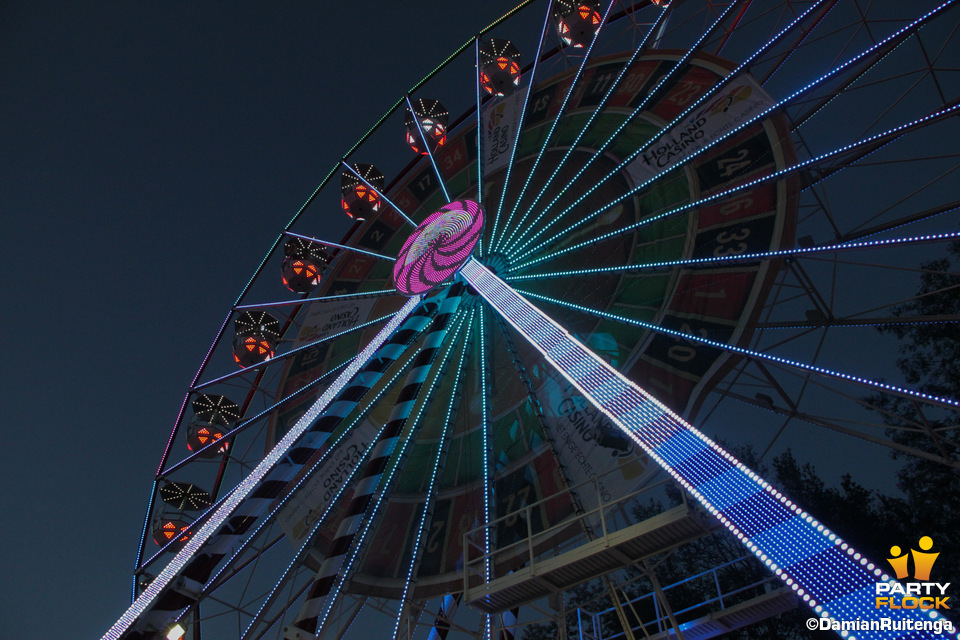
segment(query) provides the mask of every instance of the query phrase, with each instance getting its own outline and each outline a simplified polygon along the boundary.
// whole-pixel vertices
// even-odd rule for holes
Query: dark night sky
[[[56,634],[80,638],[100,637],[129,603],[129,579],[151,480],[184,392],[226,312],[276,236],[336,161],[400,95],[467,39],[516,3],[512,0],[459,3],[410,2],[354,3],[106,2],[6,1],[0,4],[0,199],[4,355],[9,364],[0,393],[5,413],[0,461],[3,507],[0,626],[4,639]],[[334,201],[327,221],[316,221],[335,239],[346,229]]]

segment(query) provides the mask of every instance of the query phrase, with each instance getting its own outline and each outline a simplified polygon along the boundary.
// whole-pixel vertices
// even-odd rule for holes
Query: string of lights
[[[519,203],[523,198],[534,174],[539,166],[545,152],[560,120],[566,109],[590,58],[591,53],[596,43],[612,9],[618,0],[611,0],[599,24],[566,92],[559,108],[557,115],[551,121],[548,132],[531,168],[527,172],[527,177],[504,224],[504,232],[500,237],[501,241],[510,227]],[[492,237],[491,242],[491,251],[496,251],[499,242]],[[516,136],[515,145],[520,137]],[[503,190],[506,192],[506,183]]]
[[[188,541],[169,563],[145,589],[103,636],[101,640],[118,640],[142,615],[147,622],[153,616],[143,616],[166,587],[193,559],[203,546],[252,492],[259,483],[286,454],[317,417],[321,414],[360,369],[399,327],[420,303],[420,295],[411,298],[361,352],[270,452],[263,459],[249,475],[237,485],[217,511]],[[163,627],[162,620],[156,627]]]
[[[432,166],[439,185],[444,195],[445,201],[449,202],[451,200],[442,175],[435,160],[432,149],[423,126],[418,118],[416,128],[418,132]],[[405,97],[409,112],[416,115],[408,93]]]
[[[684,159],[687,162],[733,136],[789,103],[799,96],[816,87],[870,55],[907,34],[911,33],[953,4],[957,0],[948,0],[936,8],[905,26],[785,97],[747,119],[716,139],[694,151]],[[524,249],[551,226],[552,222],[556,221],[578,205],[601,186],[608,178],[631,162],[657,140],[653,138],[628,156],[605,178],[598,181],[589,189],[584,192],[552,221],[538,230],[524,243],[509,253],[512,259],[521,260],[598,215],[605,210],[638,192],[662,176],[661,172],[635,186],[624,194],[591,214],[582,218],[566,229],[552,236],[532,249],[521,254]],[[873,136],[860,142],[872,141],[880,136]]]
[[[329,501],[326,508],[317,518],[294,558],[289,564],[264,601],[241,637],[245,640],[256,630],[255,626],[267,608],[271,606],[293,571],[299,567],[302,560],[315,544],[317,535],[330,513],[339,503],[339,498],[352,484],[346,478]],[[400,366],[393,375],[365,405],[335,441],[327,449],[323,455],[284,498],[272,512],[271,516],[275,515],[313,473],[326,462],[342,441],[349,436],[383,395],[391,389],[400,375],[406,373],[421,349],[416,349]],[[357,461],[354,470],[354,474],[361,469],[364,462],[374,447],[368,447]],[[374,441],[379,439],[385,424],[378,429]],[[269,523],[269,517],[258,529]],[[251,540],[256,536],[256,532],[247,540]]]
[[[396,258],[360,248],[359,247],[351,246],[300,234],[289,231],[285,231],[284,235],[330,247],[334,247],[353,252],[369,255],[376,258],[393,262]]]
[[[345,161],[341,161],[341,165],[349,171],[369,189],[374,193],[402,217],[411,226],[416,227],[417,223],[410,219],[402,209],[391,201],[381,190],[377,188]]]
[[[458,310],[461,296],[452,291],[443,304],[434,327],[425,339],[421,352],[414,363],[383,431],[376,443],[361,480],[356,486],[348,512],[356,515],[341,522],[333,543],[334,553],[324,560],[308,593],[308,598],[292,626],[286,630],[288,638],[297,639],[296,628],[312,634],[323,628],[351,575],[354,564],[364,550],[367,537],[387,495],[412,437],[402,437],[407,420],[411,419],[409,434],[415,434],[428,402],[416,402],[425,386],[424,398],[430,397],[441,376],[435,375],[427,380]],[[450,340],[439,359],[438,370],[442,371],[453,349],[454,342]],[[387,472],[387,465],[399,445],[399,450]]]
[[[587,120],[574,140],[569,146],[559,162],[523,215],[503,242],[504,249],[509,249],[511,242],[518,231],[523,231],[531,227],[535,227],[549,207],[545,207],[529,226],[525,225],[528,216],[534,209],[570,156],[575,151],[583,137],[594,121],[603,111],[609,99],[615,92],[620,82],[634,62],[645,49],[652,35],[658,31],[665,22],[668,12],[662,10],[657,18],[647,31],[629,59],[625,62],[616,78],[610,85],[597,107],[591,112]],[[514,212],[522,199],[523,192],[514,204]],[[532,169],[527,179],[528,184],[534,171]],[[602,148],[609,144],[609,139]],[[603,153],[601,149],[596,153]]]
[[[617,371],[478,262],[470,260],[461,272],[475,290],[546,358],[548,362],[680,484],[818,616],[828,620],[876,620],[888,614],[873,607],[874,584],[890,582],[893,578],[709,438]],[[901,610],[900,614],[916,623],[941,620],[939,612],[915,610]],[[882,638],[882,632],[861,631],[857,637],[870,640]],[[949,638],[945,632],[928,636]]]
[[[730,12],[741,0],[728,4],[708,30],[704,32],[674,66],[658,80],[657,84],[645,95],[638,105],[617,128],[578,171],[572,179],[568,180],[551,202],[546,205],[532,223],[523,228],[524,232],[536,228],[543,216],[592,164],[594,160],[603,156],[605,150],[648,104],[663,86],[672,80],[675,74],[685,69],[685,63],[697,52],[704,41],[717,30]],[[605,177],[600,179],[593,190],[597,188],[618,170],[627,164],[626,160],[618,166],[616,170]],[[569,207],[544,227],[549,227],[568,212]],[[544,186],[541,193],[545,192],[549,184],[549,180]],[[636,53],[642,52],[643,43],[636,50]],[[562,166],[562,161],[554,173],[555,176]],[[510,247],[506,247],[506,254],[511,255]],[[629,64],[625,64],[623,72],[629,68]],[[615,84],[610,87],[610,93],[615,89]],[[670,130],[665,126],[661,133]],[[574,150],[574,144],[567,154]],[[661,13],[659,18],[663,18],[665,14]],[[530,209],[535,205],[531,204]]]
[[[626,324],[637,326],[673,336],[688,341],[697,342],[712,347],[741,354],[752,358],[765,360],[834,378],[852,382],[879,390],[950,407],[960,407],[960,401],[924,393],[898,386],[875,381],[865,378],[801,362],[716,341],[705,337],[679,331],[639,320],[632,319],[522,290],[516,291],[527,296]]]
[[[848,152],[867,148],[875,143],[898,137],[930,122],[948,117],[960,111],[960,104],[954,104],[935,111],[925,116],[900,125],[856,142],[848,144],[758,178],[744,182],[738,185],[649,217],[620,229],[609,232],[597,237],[516,265],[508,271],[515,271],[559,256],[650,224],[656,221],[703,205],[749,189],[759,184],[774,181]],[[543,248],[559,236],[553,238],[519,256],[518,261]],[[619,199],[613,203],[607,205],[588,217],[592,217],[621,200]],[[578,226],[585,218],[572,226]]]
[[[544,21],[530,75],[530,79],[527,87],[524,91],[524,98],[522,107],[520,111],[516,131],[522,131],[530,95],[535,84],[537,70],[539,66],[540,59],[550,20],[550,9],[545,12]],[[520,136],[514,136],[506,173],[491,232],[491,247],[494,240],[494,235],[499,225],[499,221],[504,202],[509,186],[517,148]],[[478,254],[482,257],[483,253]]]
[[[637,272],[647,270],[671,269],[681,267],[747,262],[844,251],[853,249],[888,248],[900,246],[908,246],[955,239],[960,237],[960,232],[950,232],[868,241],[853,241],[812,247],[745,253],[726,256],[713,256],[634,264],[611,267],[600,267],[588,269],[555,271],[535,274],[517,275],[505,277],[504,281],[515,281],[605,273]]]
[[[345,335],[360,331],[370,326],[383,322],[393,316],[389,314],[364,323],[359,324],[334,334],[329,335],[298,347],[265,361],[261,366],[270,366],[324,343],[333,341]],[[253,367],[246,367],[190,387],[192,392],[199,391],[221,383],[249,372]]]
[[[435,490],[437,478],[442,467],[443,460],[446,454],[445,450],[449,443],[448,438],[452,421],[456,414],[455,409],[459,394],[455,390],[451,392],[445,415],[439,443],[430,473],[430,477],[425,495],[426,497],[420,517],[409,565],[400,602],[407,604],[411,588],[415,580],[415,570],[419,563],[419,558],[423,551],[420,543],[427,525],[427,520],[432,515],[431,503],[435,498]],[[471,309],[465,322],[461,312],[452,338],[447,349],[459,344],[460,331],[466,326],[468,333],[472,323],[475,309]],[[461,385],[463,368],[470,345],[466,343],[461,350],[453,379],[455,385]],[[400,625],[404,616],[397,616],[393,632],[393,639],[399,638]],[[443,370],[439,369],[438,377]]]

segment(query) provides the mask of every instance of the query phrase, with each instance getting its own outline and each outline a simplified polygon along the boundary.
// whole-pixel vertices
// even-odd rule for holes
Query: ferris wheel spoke
[[[411,590],[416,580],[424,547],[420,545],[424,533],[431,525],[436,499],[436,485],[439,474],[444,467],[449,445],[448,435],[453,421],[456,417],[461,393],[459,387],[464,381],[462,375],[467,355],[471,347],[471,342],[468,337],[461,350],[453,379],[455,382],[448,401],[439,443],[425,494],[425,499],[414,543],[412,547],[412,557],[408,569],[400,602],[401,611],[397,618],[393,631],[393,639],[398,640],[402,621],[410,616],[410,602]],[[462,328],[466,327],[469,336],[475,310],[473,308],[467,318],[456,328],[450,346],[456,345]]]
[[[175,578],[182,575],[185,585],[202,585],[208,575],[224,556],[240,530],[246,531],[269,504],[271,498],[258,498],[254,491],[280,461],[284,459],[306,431],[336,398],[337,394],[353,379],[355,375],[398,330],[409,316],[419,317],[413,312],[426,309],[418,296],[412,298],[371,341],[337,379],[320,397],[250,474],[234,489],[210,518],[185,544],[172,560],[146,588],[114,625],[105,634],[102,640],[116,640],[125,634],[136,624],[162,628],[174,612],[192,604],[192,588],[187,588],[185,592],[167,588]],[[231,518],[241,505],[246,506],[219,535],[218,530]]]
[[[504,224],[504,232],[501,236],[501,241],[506,234],[507,229],[511,228],[511,224],[519,203],[523,198],[534,174],[539,166],[544,154],[555,131],[556,127],[565,111],[571,97],[575,93],[579,80],[587,66],[590,56],[608,18],[611,10],[618,0],[610,0],[606,10],[577,69],[560,106],[557,115],[552,121],[543,143],[529,171],[519,194],[516,198],[509,214]],[[491,241],[491,251],[495,251],[499,243],[494,237]],[[518,225],[523,223],[521,219]],[[530,87],[533,87],[532,81]]]
[[[903,38],[904,34],[912,33],[954,4],[958,0],[949,0],[886,38],[832,69],[818,78],[764,109],[684,157],[684,164],[690,161],[780,109],[799,97],[880,50]],[[630,197],[653,184],[666,173],[674,169],[669,167],[640,183],[616,200],[585,216],[531,249],[524,250],[542,234],[603,184],[606,180],[635,159],[659,139],[655,137],[642,145],[619,164],[617,168],[595,184],[555,217],[551,222],[535,231],[524,243],[512,249],[508,256],[515,261],[522,260],[594,218],[610,207]],[[831,157],[849,149],[860,148],[881,138],[887,134],[877,134],[857,143],[852,144],[837,151],[819,156],[795,166],[800,167],[826,157]],[[951,111],[954,105],[938,110],[945,112]],[[678,117],[674,122],[682,121]]]
[[[417,401],[435,362],[442,351],[439,368],[443,369],[455,342],[449,341],[446,348],[442,349],[451,321],[458,309],[462,294],[461,284],[450,288],[444,301],[405,382],[385,427],[373,446],[370,460],[365,467],[358,485],[347,509],[349,516],[341,522],[333,541],[331,555],[325,558],[311,585],[305,602],[294,623],[283,631],[288,638],[309,638],[323,628],[363,548],[373,520],[390,489],[396,471],[417,428],[425,406]],[[428,386],[425,397],[429,397],[440,376],[435,375]],[[402,439],[408,418],[413,414],[408,437]],[[400,449],[393,467],[388,464],[400,443]]]
[[[486,338],[487,328],[485,307],[481,305],[477,326],[480,348],[479,362],[481,389],[481,417],[480,426],[482,434],[482,444],[483,512],[484,536],[484,579],[489,583],[491,576],[491,549],[493,542],[491,538],[489,523],[495,518],[491,479],[494,475],[492,448],[493,441],[492,434],[490,386],[490,354],[487,349]],[[492,640],[492,615],[487,613],[482,616],[484,633],[487,640]]]
[[[360,247],[351,246],[300,234],[285,230],[284,235],[304,240],[353,252],[369,255],[376,258],[393,262],[397,259],[394,257],[359,248]]]
[[[766,51],[778,43],[799,24],[803,22],[823,0],[819,0],[815,3],[734,69],[726,78],[727,82],[715,84],[671,121],[659,129],[658,133],[624,159],[612,170],[592,184],[570,205],[541,227],[536,226],[539,221],[572,187],[585,172],[635,119],[658,93],[660,89],[673,79],[674,74],[683,69],[686,61],[698,51],[706,39],[718,29],[737,2],[731,3],[707,31],[703,33],[690,49],[657,83],[645,96],[639,104],[589,158],[586,163],[558,192],[551,201],[544,206],[531,224],[524,227],[514,243],[507,248],[508,255],[513,257],[574,208],[637,158],[663,135],[680,123],[698,107],[725,88]],[[651,182],[659,178],[666,171],[662,171],[646,182]],[[524,242],[526,231],[537,230]]]
[[[851,615],[870,620],[884,615],[872,607],[875,582],[891,580],[885,573],[739,461],[607,364],[478,262],[470,260],[461,271],[474,288],[572,384],[667,471],[755,555],[823,617],[848,620]],[[929,618],[927,613],[904,613],[918,622]],[[790,530],[789,541],[780,537]]]
[[[480,35],[478,34],[474,39],[475,68],[476,66],[475,81],[476,103],[475,109],[476,123],[476,130],[475,141],[477,149],[477,200],[482,203],[484,191],[484,183],[483,179],[484,173],[484,148],[482,143],[483,133],[483,120],[481,86]],[[484,255],[483,234],[480,235],[477,251],[480,256]]]
[[[896,430],[925,434],[940,451],[939,455],[923,449],[902,444],[888,437],[882,437],[872,432],[881,433],[895,428],[886,423],[859,424],[859,428],[842,424],[839,418],[814,415],[798,408],[799,400],[786,396],[782,396],[788,400],[788,407],[777,404],[771,397],[758,393],[751,397],[728,388],[714,390],[718,395],[780,415],[790,421],[799,421],[833,431],[845,435],[861,439],[897,452],[920,458],[955,468],[960,468],[960,462],[950,457],[945,447],[955,448],[954,444],[943,438],[933,431],[918,424],[916,428]],[[809,377],[808,382],[822,391],[839,395],[844,402],[858,404],[878,413],[903,418],[898,414],[894,414],[859,397],[841,393],[834,387],[820,383]],[[771,449],[776,439],[776,435],[761,456]],[[788,373],[798,374],[784,369]],[[786,422],[780,431],[787,426]]]
[[[603,97],[563,156],[557,163],[553,171],[510,233],[501,241],[505,251],[508,249],[514,236],[524,225],[526,219],[546,192],[598,115],[603,112],[609,99],[618,87],[621,80],[637,58],[644,50],[652,35],[660,30],[665,22],[669,9],[665,8],[647,32],[631,56],[623,65],[617,77],[610,85]],[[515,201],[511,218],[521,202],[525,191],[549,142],[555,127],[564,111],[568,101],[576,87],[576,78],[570,85],[566,97],[537,157],[537,161],[531,169],[523,189]],[[586,57],[577,74],[579,76],[586,62]],[[535,226],[543,212],[530,224]]]
[[[525,91],[523,103],[518,117],[517,132],[523,131],[523,127],[529,99],[535,85],[537,71],[540,64],[543,47],[548,31],[554,0],[548,0],[544,20],[531,70],[529,82]],[[510,154],[500,196],[490,234],[490,244],[494,244],[504,202],[509,186],[515,159],[516,151],[519,141],[519,135],[515,135],[511,147]],[[480,191],[479,196],[482,200],[483,195]]]
[[[288,583],[294,571],[300,567],[302,561],[314,546],[321,527],[326,523],[330,513],[336,506],[343,492],[351,486],[350,480],[345,480],[333,496],[327,501],[327,505],[317,518],[294,558],[262,605],[260,610],[248,626],[242,637],[246,640],[258,631],[260,621],[279,596],[284,584]],[[365,402],[361,410],[357,412],[353,420],[327,449],[325,453],[304,476],[304,481],[308,478],[327,461],[343,440],[353,433],[355,428],[388,390],[392,389],[399,376],[407,371],[421,351],[417,349],[399,367],[390,379],[383,384],[376,395]],[[324,427],[332,433],[347,416],[355,413],[355,402],[350,406],[343,405],[335,412],[340,420],[330,422]],[[368,448],[356,463],[354,474],[360,468],[373,448]],[[357,393],[346,393],[349,398],[363,393],[361,388]],[[288,492],[287,498],[295,494],[296,486]],[[275,516],[283,505],[281,503],[271,515]],[[379,380],[364,385],[369,387],[376,386]],[[379,437],[385,427],[381,427],[375,438]],[[274,624],[278,617],[274,617],[270,623]],[[266,630],[260,628],[260,637]]]
[[[693,334],[675,330],[654,324],[613,314],[522,290],[517,290],[518,293],[547,302],[625,324],[639,327],[674,337],[684,341],[693,342],[764,361],[772,362],[825,376],[858,384],[872,390],[921,401],[930,404],[954,408],[960,407],[960,400],[946,398],[872,380],[858,376],[785,358],[732,345]]]
[[[298,299],[263,303],[254,303],[245,305],[241,305],[234,307],[234,311],[238,311],[262,309],[309,304],[320,302],[355,300],[401,295],[396,289],[387,289],[383,290],[325,296],[318,298],[302,298]]]
[[[631,264],[613,267],[598,267],[589,269],[569,270],[510,276],[502,278],[507,282],[610,273],[633,273],[647,271],[668,270],[689,266],[694,267],[717,266],[762,260],[804,257],[827,253],[835,253],[858,249],[891,248],[954,240],[960,237],[960,232],[933,234],[867,241],[850,241],[842,243],[789,249],[747,253],[725,256],[713,256],[647,263]]]
[[[443,176],[439,169],[427,138],[427,134],[424,130],[423,122],[416,118],[416,112],[410,100],[409,93],[405,97],[408,110],[412,114],[414,114],[414,118],[421,142],[424,146],[427,155],[434,170],[439,185],[444,195],[446,201],[450,202],[450,196],[445,184]]]
[[[362,330],[390,319],[395,314],[389,314],[360,324],[340,332],[333,334],[296,348],[265,361],[261,364],[237,370],[214,379],[192,386],[190,392],[200,391],[215,385],[244,375],[253,371],[266,369],[298,354],[322,344],[335,340],[339,338]]]
[[[411,226],[416,227],[417,223],[410,218],[403,209],[394,203],[380,190],[370,182],[353,167],[344,160],[341,160],[341,166],[347,169],[351,174],[401,216]],[[409,99],[406,101],[409,103]]]
[[[825,163],[840,157],[847,157],[857,154],[861,157],[870,150],[874,150],[909,133],[960,113],[960,101],[949,106],[935,111],[925,116],[862,140],[844,146],[754,179],[647,218],[623,228],[609,232],[560,250],[517,264],[508,271],[513,272],[597,243],[607,239],[627,233],[677,213],[684,212],[744,191],[757,185],[776,180]],[[641,186],[630,190],[627,195],[622,196],[572,225],[567,232],[600,214],[640,190]],[[563,234],[558,234],[520,256],[520,260],[547,246]]]

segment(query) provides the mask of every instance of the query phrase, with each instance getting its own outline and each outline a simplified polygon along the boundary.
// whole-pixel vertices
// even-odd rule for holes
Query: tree
[[[931,535],[938,549],[949,550],[938,559],[935,575],[960,576],[960,423],[960,413],[956,410],[933,410],[928,406],[903,398],[877,394],[868,400],[884,411],[883,420],[892,427],[886,433],[894,442],[941,457],[948,464],[895,452],[891,455],[904,461],[898,475],[898,487],[904,494],[905,500],[888,505],[912,536],[911,540],[922,535]],[[960,276],[955,272],[960,256],[960,242],[956,241],[949,245],[948,256],[922,264],[921,282],[916,297],[895,308],[894,315],[905,317],[940,316],[955,317],[958,321],[892,325],[879,328],[882,333],[895,335],[900,341],[897,365],[907,382],[921,392],[949,398],[960,398]],[[921,424],[924,430],[903,428]]]

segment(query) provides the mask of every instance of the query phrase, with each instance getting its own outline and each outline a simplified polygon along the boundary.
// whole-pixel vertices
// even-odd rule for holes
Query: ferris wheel
[[[334,167],[274,243],[223,323],[191,385],[160,461],[136,559],[132,605],[103,638],[447,638],[514,638],[526,625],[553,622],[592,638],[710,637],[798,606],[829,622],[878,618],[873,585],[893,580],[885,558],[867,558],[831,529],[831,514],[809,513],[730,452],[748,444],[763,458],[789,447],[802,461],[868,476],[896,473],[891,453],[957,468],[957,435],[933,423],[960,400],[927,394],[895,379],[895,342],[883,342],[877,327],[957,322],[949,313],[910,314],[925,258],[956,238],[960,51],[956,2],[864,3],[854,0],[527,1],[481,31],[396,103]],[[763,570],[757,581],[721,587],[723,566],[706,570],[717,595],[682,607],[651,562],[707,535],[730,536],[743,544],[742,562]],[[897,612],[925,631],[849,630],[848,637],[954,637],[929,628],[944,621],[935,609]],[[643,515],[635,506],[662,497],[668,483],[684,489],[681,504]],[[325,237],[323,221],[333,214],[353,219],[344,238]],[[633,575],[653,585],[649,595],[626,588]],[[914,409],[900,416],[882,398],[902,399]],[[596,585],[597,599],[574,597],[579,585]]]

